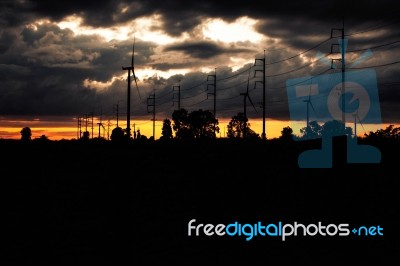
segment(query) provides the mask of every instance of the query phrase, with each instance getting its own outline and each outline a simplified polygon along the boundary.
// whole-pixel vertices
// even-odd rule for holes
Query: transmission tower
[[[209,87],[211,87],[213,88],[213,92],[211,93],[207,93],[207,98],[208,100],[208,95],[212,95],[213,97],[214,102],[213,103],[213,109],[214,119],[216,119],[216,97],[217,99],[216,90],[217,86],[216,83],[217,79],[216,78],[216,69],[215,67],[215,71],[214,75],[208,75],[207,78],[207,82],[211,82],[207,84],[207,92],[209,89]],[[216,125],[214,122],[214,135],[216,132]]]
[[[80,115],[78,118],[78,122],[77,120],[78,124],[77,135],[77,139],[80,139],[82,134],[82,118]]]
[[[156,111],[155,109],[156,105],[156,101],[155,90],[154,90],[153,94],[150,95],[147,100],[147,109],[148,113],[152,113],[153,115],[152,122],[153,120],[153,140],[155,140],[155,115]],[[149,110],[149,107],[152,107],[152,110]]]
[[[265,141],[266,137],[266,121],[265,123],[266,117],[266,79],[265,73],[266,67],[266,62],[265,49],[264,52],[264,57],[260,59],[255,59],[255,67],[260,66],[262,66],[262,69],[256,69],[254,75],[255,78],[257,74],[258,73],[262,73],[262,81],[256,81],[255,83],[255,87],[257,83],[262,83],[263,93],[262,99],[263,99],[262,103],[263,115],[262,134],[261,136]]]
[[[89,131],[88,130],[88,114],[84,114],[83,117],[84,115],[85,127],[85,132]]]
[[[110,120],[108,120],[107,125],[107,140],[110,140],[110,126],[112,126],[112,122],[111,124]]]
[[[178,110],[182,109],[181,108],[181,92],[180,94],[181,90],[180,81],[179,79],[179,85],[177,85],[173,86],[173,105],[176,101],[178,105]]]
[[[113,107],[113,118],[116,117],[116,127],[120,126],[118,125],[119,119],[119,103],[116,104],[114,104]]]
[[[94,125],[93,120],[94,122],[94,116],[92,111],[90,114],[90,120],[91,132],[91,136],[92,140],[94,136]]]
[[[333,62],[336,61],[340,61],[341,63],[342,82],[341,93],[341,97],[342,97],[341,101],[342,119],[342,123],[344,127],[346,122],[345,115],[345,73],[346,69],[345,60],[345,56],[347,43],[346,43],[344,38],[345,34],[344,27],[344,20],[343,18],[342,27],[343,28],[337,28],[331,29],[331,38],[335,38],[340,36],[334,36],[335,31],[336,32],[340,32],[341,34],[340,38],[341,36],[340,44],[332,44],[331,47],[331,53],[335,52],[334,51],[334,47],[339,45],[340,49],[341,57],[340,59],[332,59],[332,69],[333,67]]]

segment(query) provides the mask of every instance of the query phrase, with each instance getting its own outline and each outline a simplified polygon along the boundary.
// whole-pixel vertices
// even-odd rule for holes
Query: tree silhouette
[[[396,127],[393,125],[389,125],[384,129],[380,129],[373,132],[370,131],[368,134],[364,134],[364,136],[368,139],[378,139],[376,138],[383,139],[400,139],[400,127]]]
[[[289,141],[293,140],[293,131],[291,127],[289,126],[282,128],[280,139],[285,141]]]
[[[253,131],[250,127],[251,126],[247,119],[241,111],[237,115],[233,116],[227,127],[228,128],[227,135],[228,138],[243,138],[241,137],[250,138],[259,138],[259,135]]]
[[[86,132],[83,132],[82,140],[86,141],[89,140],[90,135],[89,131],[84,131]]]
[[[50,142],[49,138],[45,135],[41,135],[40,137],[34,139],[34,141],[36,141],[42,143]]]
[[[209,110],[202,110],[202,109],[189,113],[184,108],[179,110],[175,110],[172,115],[173,125],[173,130],[174,128],[176,138],[180,139],[191,138],[215,138],[217,133],[219,132],[218,121],[214,116]],[[215,132],[213,131],[215,126]]]
[[[124,130],[120,127],[117,127],[113,129],[111,135],[111,141],[118,142],[124,140],[125,136],[123,135],[125,134]]]
[[[25,127],[20,131],[21,135],[21,140],[24,141],[30,141],[32,136],[31,129],[29,127]]]
[[[201,108],[200,110],[191,112],[188,116],[190,133],[195,138],[213,138],[217,137],[215,133],[216,132],[219,133],[218,120],[214,117],[213,113],[208,110],[203,111]],[[214,128],[215,126],[215,132],[214,133]]]
[[[305,127],[299,130],[302,134],[303,135],[299,138],[302,139],[313,139],[322,138],[322,136],[334,136],[347,135],[351,136],[352,132],[352,128],[350,127],[343,127],[343,125],[340,121],[334,120],[333,120],[325,122],[322,126],[315,121],[313,121],[309,123],[309,127]]]
[[[39,139],[43,141],[48,141],[49,140],[47,136],[45,135],[41,135],[41,137]]]
[[[180,110],[175,110],[172,115],[173,125],[173,129],[175,132],[175,137],[179,139],[190,138],[190,131],[189,126],[188,113],[186,109],[181,108]]]
[[[301,139],[312,139],[321,138],[321,133],[322,127],[315,121],[311,121],[313,122],[310,122],[308,127],[303,127],[305,128],[300,129],[300,133],[302,134]]]
[[[344,127],[342,122],[341,122],[337,120],[331,120],[333,121],[328,121],[322,126],[321,131],[321,135],[324,136],[335,136],[346,135],[351,136],[352,134],[352,128],[350,127]]]
[[[143,142],[148,140],[150,139],[146,136],[140,133],[140,130],[137,130],[138,134],[137,132],[137,140]],[[153,139],[154,141],[154,138]]]
[[[172,132],[171,121],[169,119],[165,119],[163,122],[162,131],[162,135],[160,139],[171,139],[173,136]]]

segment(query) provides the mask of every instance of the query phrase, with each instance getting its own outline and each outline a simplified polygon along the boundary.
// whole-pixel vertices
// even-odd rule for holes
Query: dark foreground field
[[[400,201],[397,152],[400,147],[399,142],[379,143],[384,158],[380,165],[342,165],[340,157],[340,149],[335,150],[335,167],[331,169],[298,169],[297,156],[303,150],[318,143],[300,144],[275,141],[259,142],[231,142],[219,140],[214,142],[177,142],[135,143],[120,145],[92,141],[87,143],[68,141],[42,143],[38,142],[1,141],[1,232],[0,238],[4,245],[1,250],[0,265],[234,265],[330,265],[334,262],[338,265],[389,265],[389,261],[397,261],[400,253]],[[256,237],[247,242],[244,237],[187,236],[187,226],[190,219],[197,219],[196,223],[228,224],[237,221],[241,223],[268,223],[281,221],[285,223],[348,223],[351,227],[379,225],[384,228],[384,236],[362,237],[351,235],[347,237],[290,237],[283,243],[279,237]]]

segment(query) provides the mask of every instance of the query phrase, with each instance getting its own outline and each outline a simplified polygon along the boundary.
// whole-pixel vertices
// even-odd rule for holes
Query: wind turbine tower
[[[248,98],[250,102],[256,112],[258,112],[257,111],[249,95],[249,84],[250,70],[249,68],[249,73],[247,85],[247,89],[245,93],[240,93],[241,96],[244,96],[244,113],[243,130],[243,138],[246,138],[247,128],[247,100]]]
[[[303,101],[306,102],[307,106],[306,121],[307,119],[306,125],[308,131],[309,129],[309,107],[311,106],[312,110],[313,108],[314,113],[316,113],[315,109],[311,101],[311,87],[310,85],[310,90],[308,99]]]
[[[100,120],[97,124],[98,126],[98,137],[100,140],[101,134],[101,129],[100,127],[104,128],[103,129],[103,134],[105,129],[105,128],[102,122],[102,113],[101,111]]]
[[[139,89],[137,83],[137,79],[134,70],[134,54],[135,42],[135,38],[134,40],[132,52],[131,62],[131,66],[127,67],[122,67],[122,70],[127,70],[128,72],[128,78],[127,83],[128,81],[127,98],[127,127],[126,132],[129,139],[131,135],[130,122],[130,113],[131,93],[131,71],[134,79],[137,90],[140,99],[141,98],[140,96]]]

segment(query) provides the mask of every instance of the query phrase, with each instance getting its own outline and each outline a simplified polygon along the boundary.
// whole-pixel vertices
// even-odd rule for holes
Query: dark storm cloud
[[[26,26],[36,20],[44,18],[58,21],[69,15],[82,16],[84,25],[105,27],[118,25],[139,17],[157,14],[161,17],[161,29],[172,36],[179,36],[185,31],[195,37],[193,30],[204,18],[220,18],[231,22],[242,15],[258,19],[257,31],[271,38],[263,47],[257,47],[257,52],[267,48],[267,118],[289,119],[285,86],[286,79],[319,74],[330,67],[321,61],[312,65],[307,64],[317,59],[317,51],[327,55],[335,39],[318,45],[329,38],[331,28],[341,28],[343,15],[345,19],[346,34],[372,29],[365,34],[349,35],[349,50],[363,49],[396,41],[400,35],[398,23],[394,23],[399,13],[395,1],[352,1],[344,4],[340,1],[238,1],[229,5],[222,1],[185,1],[181,0],[169,1],[122,1],[115,0],[103,1],[3,1],[0,13],[0,114],[31,114],[74,115],[95,110],[99,113],[99,106],[110,106],[120,100],[123,107],[126,94],[126,80],[116,80],[107,88],[100,90],[82,86],[85,79],[108,83],[112,77],[124,73],[120,67],[130,65],[132,45],[131,41],[106,42],[98,36],[77,36],[67,29],[61,29],[53,23],[45,23],[34,29]],[[260,58],[261,54],[254,55],[256,49],[246,44],[235,44],[231,47],[211,41],[198,40],[194,38],[187,42],[176,43],[163,47],[154,43],[137,41],[135,61],[136,69],[150,66],[159,70],[176,69],[197,66],[212,68],[227,61],[226,57],[233,56],[244,58]],[[157,112],[169,117],[176,106],[172,106],[172,88],[180,79],[182,88],[182,106],[190,110],[212,108],[212,95],[207,98],[207,73],[195,72],[163,79],[138,77],[144,82],[141,87],[142,99],[133,93],[133,114],[147,116],[146,98],[155,86],[157,90]],[[239,94],[247,89],[248,65],[236,71],[221,67],[217,69],[218,90],[217,103],[218,116],[230,117],[243,109],[243,98]],[[377,68],[380,86],[382,113],[388,121],[398,120],[399,113],[397,104],[400,100],[397,65]],[[363,63],[359,67],[383,64],[399,60],[399,48],[393,45],[372,49],[374,56]],[[248,104],[248,112],[251,117],[260,117],[262,96],[260,84],[254,87],[254,67],[251,71],[250,94],[257,108],[258,114]],[[182,53],[186,60],[161,62],[153,60],[156,48],[172,53]],[[348,55],[349,62],[360,56],[363,50]],[[300,57],[290,57],[314,47]],[[374,26],[387,25],[373,30]],[[234,78],[222,80],[236,74]]]
[[[216,43],[207,41],[198,41],[194,42],[187,42],[169,45],[164,48],[165,51],[177,51],[182,52],[187,55],[189,55],[194,58],[205,59],[217,56],[228,52],[233,54],[235,53],[248,52],[249,49],[230,47],[232,48],[225,47]]]
[[[62,115],[76,112],[75,108],[79,109],[79,106],[84,104],[86,100],[91,98],[95,95],[92,91],[83,88],[80,90],[76,89],[77,84],[71,83],[68,79],[73,76],[75,78],[80,73],[71,73],[71,70],[67,76],[59,73],[52,68],[39,67],[39,68],[27,70],[27,69],[16,68],[10,69],[10,66],[2,66],[0,69],[2,86],[0,90],[0,96],[1,102],[0,109],[0,113],[9,115],[30,114],[46,115],[47,114]],[[48,74],[43,76],[42,72]],[[18,79],[14,79],[11,77],[18,77]]]
[[[84,81],[109,82],[113,76],[118,76],[126,73],[120,68],[131,64],[132,46],[132,41],[106,42],[98,35],[87,36],[83,35],[75,36],[71,30],[61,29],[56,25],[51,23],[44,23],[34,28],[29,26],[16,30],[10,28],[2,32],[0,39],[10,45],[0,56],[0,113],[11,115],[76,115],[96,109],[101,105],[110,106],[116,101],[125,98],[126,90],[126,80],[115,80],[111,87],[105,90],[97,90],[91,87],[84,87]],[[135,55],[135,61],[137,65],[143,65],[148,62],[149,58],[153,53],[154,44],[146,42],[139,42],[136,46],[138,52]]]
[[[172,69],[180,69],[189,68],[193,67],[196,63],[194,62],[176,63],[167,63],[163,62],[165,63],[153,63],[152,66],[154,68],[162,71],[166,71]]]
[[[202,17],[218,17],[231,20],[241,16],[247,16],[260,19],[271,18],[282,18],[287,21],[297,21],[305,18],[323,21],[338,21],[342,16],[356,20],[378,20],[384,18],[397,17],[398,11],[396,2],[387,0],[377,1],[348,1],[344,4],[340,1],[281,1],[267,2],[259,0],[255,1],[247,1],[243,0],[228,4],[224,1],[203,0],[205,1],[168,0],[164,1],[152,0],[129,1],[123,0],[108,0],[104,1],[94,0],[80,1],[76,0],[60,1],[44,0],[40,1],[5,1],[1,18],[9,24],[17,24],[18,19],[25,20],[32,16],[47,17],[55,20],[59,20],[68,15],[76,14],[83,17],[85,24],[93,26],[108,26],[124,22],[142,16],[160,14],[164,19],[164,30],[172,35],[178,35],[182,32],[187,31],[196,26]]]

